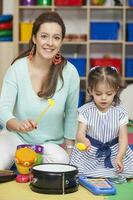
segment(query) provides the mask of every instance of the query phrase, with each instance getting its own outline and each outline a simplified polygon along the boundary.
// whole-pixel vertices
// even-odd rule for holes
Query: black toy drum
[[[31,170],[33,177],[33,178],[30,184],[30,188],[35,192],[41,193],[52,194],[63,194],[75,192],[78,190],[79,183],[77,173],[78,175],[78,171],[76,167],[71,165],[63,164],[47,163],[49,164],[42,164],[33,166]]]

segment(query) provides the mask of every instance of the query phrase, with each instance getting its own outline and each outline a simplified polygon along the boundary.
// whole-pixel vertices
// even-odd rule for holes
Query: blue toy
[[[11,15],[0,15],[0,22],[7,22],[12,20],[13,16]]]
[[[79,183],[84,187],[94,194],[97,195],[112,195],[116,194],[116,189],[113,183],[108,180],[109,179],[101,178],[89,178],[80,176],[79,179]]]
[[[0,38],[0,42],[7,41],[13,41],[13,40],[12,36],[1,36]]]

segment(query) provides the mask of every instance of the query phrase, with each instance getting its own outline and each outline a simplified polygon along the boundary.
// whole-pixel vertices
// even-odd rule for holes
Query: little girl
[[[79,123],[78,127],[77,138],[76,137],[77,142],[84,143],[87,147],[85,151],[81,151],[75,146],[71,155],[70,163],[78,167],[79,171],[79,175],[90,177],[107,177],[117,181],[122,182],[126,181],[126,178],[130,178],[133,177],[133,154],[132,150],[128,146],[127,125],[128,121],[128,115],[126,110],[120,103],[119,95],[122,88],[121,80],[116,68],[112,67],[95,67],[90,70],[88,78],[88,91],[90,98],[88,103],[79,108],[79,115],[78,119]]]

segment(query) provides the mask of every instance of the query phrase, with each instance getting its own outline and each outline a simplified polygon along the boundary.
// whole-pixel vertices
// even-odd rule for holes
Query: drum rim
[[[29,185],[31,190],[35,192],[45,194],[65,194],[72,193],[78,191],[78,187],[80,186],[76,185],[75,187],[67,188],[64,189],[64,193],[63,192],[63,190],[61,189],[56,189],[48,188],[50,189],[46,188],[40,188],[36,186],[31,183]]]
[[[39,174],[50,175],[56,175],[66,173],[64,174],[74,173],[72,172],[77,173],[78,173],[78,168],[74,165],[67,164],[63,163],[42,163],[40,164],[35,165],[31,168],[31,172],[34,174],[39,175],[37,174],[41,175]],[[42,166],[40,165],[61,165],[74,167],[76,169],[74,169],[70,171],[59,172],[49,171],[43,171],[35,169],[33,168],[37,166]]]

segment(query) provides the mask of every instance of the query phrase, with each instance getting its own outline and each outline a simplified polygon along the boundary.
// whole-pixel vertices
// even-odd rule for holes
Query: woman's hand
[[[17,126],[19,126],[17,128],[19,132],[23,132],[23,133],[32,131],[33,130],[37,128],[37,124],[32,120],[22,120],[24,121],[19,121]]]
[[[116,157],[115,161],[116,171],[117,173],[121,173],[123,171],[124,167],[123,163],[122,158],[121,158],[117,156]]]
[[[37,124],[32,120],[29,119],[25,120],[19,121],[15,118],[11,119],[7,122],[7,123],[6,125],[8,130],[11,131],[20,132],[24,133],[29,132],[37,128]]]

